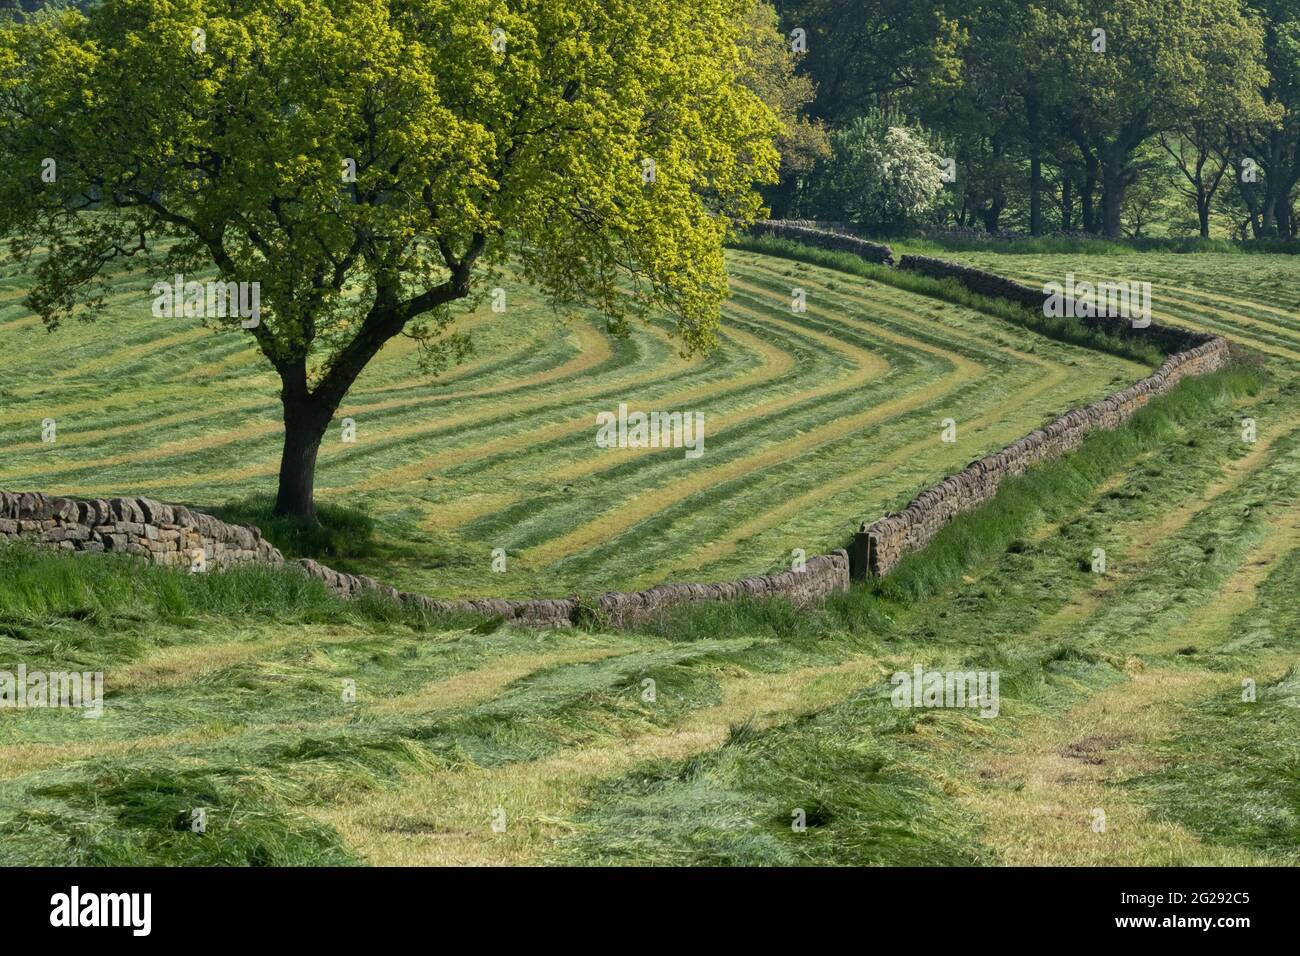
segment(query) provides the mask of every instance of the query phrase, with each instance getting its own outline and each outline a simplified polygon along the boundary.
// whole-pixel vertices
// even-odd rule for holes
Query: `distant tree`
[[[1125,193],[1122,213],[1123,235],[1133,238],[1142,238],[1159,231],[1180,231],[1175,226],[1181,219],[1185,221],[1185,206],[1181,203],[1177,185],[1177,173],[1169,156],[1157,142],[1149,141],[1138,149],[1133,158],[1136,179]]]
[[[806,117],[805,112],[815,97],[815,85],[809,76],[796,72],[797,58],[790,41],[780,30],[776,11],[770,4],[758,1],[746,15],[741,51],[745,67],[740,80],[768,105],[782,125],[782,131],[778,139],[783,171],[798,173],[806,172],[830,153],[828,134],[823,122]]]
[[[796,200],[796,193],[805,176],[818,162],[830,155],[829,138],[824,123],[806,114],[815,97],[815,86],[810,76],[796,71],[800,55],[794,53],[794,42],[781,32],[775,9],[767,3],[759,2],[748,13],[740,46],[746,67],[740,80],[767,104],[781,124],[782,130],[777,142],[781,155],[780,183],[764,190],[765,198],[777,216],[784,216]]]
[[[1198,120],[1194,120],[1176,132],[1159,134],[1161,146],[1174,162],[1181,179],[1174,188],[1194,204],[1200,237],[1210,237],[1210,220],[1214,197],[1232,166],[1230,151],[1231,140],[1227,127],[1222,124]]]
[[[858,118],[832,137],[833,158],[827,164],[815,202],[822,218],[849,221],[875,233],[898,232],[913,224],[932,208],[942,188],[941,158],[929,148],[920,130],[890,124],[886,116],[876,115]]]
[[[1268,79],[1262,62],[1263,38],[1259,26],[1243,14],[1238,0],[1062,0],[1045,7],[1049,35],[1055,38],[1051,57],[1045,61],[1051,83],[1084,161],[1085,223],[1092,185],[1099,179],[1102,205],[1094,225],[1110,237],[1120,236],[1124,194],[1139,174],[1134,158],[1140,146],[1160,132],[1178,129],[1199,116],[1239,113],[1254,116],[1263,109],[1259,88]]]
[[[1263,84],[1265,91],[1272,75],[1258,63],[1252,65],[1234,57],[1220,56],[1209,60],[1189,76],[1189,83],[1198,83],[1193,109],[1159,135],[1160,144],[1180,173],[1177,189],[1194,204],[1200,236],[1209,238],[1211,212],[1214,196],[1233,167],[1232,151],[1243,137],[1276,129],[1285,116],[1281,103],[1270,103],[1253,89],[1242,89],[1242,83]],[[1241,34],[1245,47],[1253,49],[1258,31],[1257,24]]]
[[[980,219],[988,231],[996,232],[1013,196],[1022,190],[1027,164],[1030,232],[1036,235],[1042,231],[1043,160],[1052,147],[1051,103],[1043,87],[1042,60],[1051,53],[1051,45],[1042,35],[1044,23],[1041,12],[1025,0],[986,0],[961,8],[958,19],[963,37],[961,83],[956,91],[934,86],[920,90],[926,124],[950,134],[957,144],[958,188],[966,199],[969,214]]]
[[[1300,233],[1300,225],[1291,213],[1295,188],[1300,181],[1300,0],[1247,0],[1249,10],[1263,27],[1263,44],[1267,74],[1260,82],[1262,98],[1274,113],[1262,120],[1254,113],[1236,116],[1233,123],[1233,145],[1239,172],[1242,159],[1249,158],[1256,162],[1261,176],[1252,182],[1235,175],[1241,199],[1248,209],[1251,227],[1255,237],[1294,236]]]
[[[960,63],[958,53],[962,40],[959,28],[947,7],[962,8],[965,0],[785,0],[777,4],[785,30],[802,30],[808,46],[799,66],[817,85],[814,114],[835,124],[846,124],[868,108],[898,101],[920,86],[957,86]]]
[[[721,246],[734,221],[752,220],[762,206],[752,184],[775,177],[778,123],[761,99],[738,81],[748,67],[739,45],[750,0],[693,0],[687,12],[670,0],[106,0],[86,11],[39,15],[0,28],[0,231],[36,277],[27,302],[51,327],[86,303],[90,319],[106,287],[102,272],[126,259],[144,259],[158,277],[214,267],[221,281],[260,282],[262,317],[248,333],[280,376],[285,432],[275,513],[314,521],[313,486],[317,451],[333,415],[367,363],[398,334],[413,337],[436,359],[459,350],[451,304],[483,291],[483,269],[516,254],[525,274],[553,301],[591,301],[616,325],[654,305],[672,311],[684,352],[712,346],[727,283]]]

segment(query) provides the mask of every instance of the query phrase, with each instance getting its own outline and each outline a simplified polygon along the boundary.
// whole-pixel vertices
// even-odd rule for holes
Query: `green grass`
[[[308,557],[337,564],[358,559],[374,558],[377,550],[374,518],[365,511],[327,503],[317,507],[317,524],[306,523],[294,518],[274,515],[274,498],[267,496],[226,503],[213,511],[216,517],[231,523],[256,526],[288,558]]]
[[[1124,429],[1095,432],[1084,439],[1082,449],[1005,481],[991,506],[955,517],[923,551],[905,557],[889,576],[873,584],[881,593],[899,601],[917,601],[938,593],[955,582],[965,568],[987,559],[1008,548],[1024,547],[1021,537],[1043,523],[1058,520],[1082,502],[1127,460],[1167,443],[1190,423],[1207,417],[1238,399],[1258,394],[1262,380],[1257,370],[1235,365],[1218,373],[1189,379],[1170,395],[1158,397],[1136,413]]]
[[[138,866],[143,862],[165,861],[175,866],[234,866],[353,865],[359,862],[328,829],[290,810],[282,792],[250,782],[246,770],[238,766],[182,770],[169,760],[155,764],[109,765],[96,772],[51,776],[50,781],[25,793],[24,807],[14,809],[0,827],[4,835],[6,865]],[[197,809],[204,811],[202,834],[192,831]]]
[[[1091,433],[1078,450],[1005,481],[988,505],[956,517],[922,550],[906,557],[888,577],[859,583],[850,594],[833,596],[820,612],[807,614],[779,602],[759,601],[685,608],[652,627],[655,633],[678,640],[718,633],[761,633],[784,636],[793,643],[821,640],[829,630],[886,625],[909,607],[938,595],[958,583],[968,570],[1008,552],[1016,554],[1032,550],[1023,537],[1044,524],[1061,521],[1090,499],[1108,478],[1130,461],[1176,442],[1187,480],[1194,482],[1204,477],[1193,467],[1202,439],[1184,439],[1186,429],[1208,419],[1219,423],[1219,454],[1232,454],[1231,422],[1223,413],[1237,401],[1259,394],[1264,378],[1260,370],[1238,365],[1209,375],[1186,379],[1173,391],[1152,401],[1118,430]],[[1170,474],[1161,468],[1159,478]]]
[[[982,719],[971,714],[894,708],[890,700],[891,684],[883,681],[813,715],[761,733],[738,725],[724,746],[688,761],[648,766],[597,789],[573,839],[562,842],[551,860],[565,863],[637,865],[794,865],[975,866],[1000,862],[985,840],[980,816],[951,797],[965,769],[959,760],[928,740],[934,733],[978,739],[986,734]],[[940,650],[941,660],[913,645],[908,649],[933,665],[964,669],[996,669],[1000,674],[1003,706],[1030,708],[1060,705],[1063,692],[1077,697],[1079,687],[1102,688],[1116,683],[1116,668],[1095,655],[1074,653],[1056,644],[1037,647],[994,648],[958,659]],[[803,830],[793,826],[798,811],[802,811]]]
[[[890,708],[887,696],[864,695],[775,733],[756,733],[746,725],[736,726],[723,748],[681,764],[652,765],[597,791],[598,810],[580,820],[581,836],[565,843],[550,861],[613,865],[778,866],[819,865],[976,865],[993,861],[978,841],[978,820],[949,801],[931,778],[915,766],[917,755],[905,738],[918,716]],[[805,828],[793,829],[797,818]]]
[[[1300,685],[1293,669],[1284,680],[1259,688],[1256,704],[1242,703],[1240,691],[1202,702],[1181,734],[1160,749],[1170,769],[1137,779],[1130,784],[1159,818],[1174,821],[1213,843],[1248,848],[1283,864],[1300,864],[1297,841],[1300,837],[1300,777],[1297,773],[1297,735],[1300,731],[1297,701]]]
[[[851,626],[847,605],[867,609],[889,669],[909,670],[916,660],[936,669],[997,670],[1001,675],[1001,719],[986,722],[963,712],[891,708],[885,681],[809,718],[755,734],[746,732],[702,757],[648,767],[596,788],[575,832],[550,858],[559,862],[701,865],[822,863],[944,865],[1006,861],[996,848],[1015,842],[1015,834],[990,833],[967,795],[1019,784],[998,779],[988,754],[1002,752],[1044,718],[1075,725],[1074,739],[1087,739],[1087,724],[1069,714],[1101,691],[1125,693],[1133,675],[1201,669],[1231,674],[1267,653],[1296,649],[1294,587],[1300,549],[1270,575],[1260,606],[1198,638],[1194,648],[1169,642],[1213,602],[1231,575],[1242,568],[1300,483],[1300,441],[1292,431],[1257,473],[1197,509],[1196,516],[1153,549],[1136,553],[1130,544],[1142,526],[1159,521],[1174,502],[1193,498],[1218,469],[1204,464],[1232,450],[1227,437],[1169,417],[1169,405],[1121,430],[1153,438],[1130,446],[1124,482],[1110,492],[1067,495],[1038,516],[1058,532],[987,557],[1018,524],[1025,483],[970,516],[995,536],[989,548],[959,549],[917,555],[906,602],[891,606],[880,599],[895,588],[861,588],[810,617],[795,637]],[[1260,854],[1257,861],[1294,860],[1295,673],[1262,689],[1259,705],[1241,704],[1239,692],[1190,709],[1183,733],[1150,749],[1170,769],[1114,784],[1158,820],[1172,820],[1216,845]],[[1057,614],[1072,605],[1084,607],[1096,576],[1078,566],[1094,545],[1105,545],[1121,578],[1108,597],[1066,631],[1057,628]],[[1155,862],[1167,851],[1120,834],[1119,860]],[[1084,474],[1080,461],[1111,450],[1092,442],[1058,465]],[[1180,389],[1172,396],[1190,413],[1213,395]],[[753,633],[762,627],[755,613],[732,618],[737,632]],[[789,827],[794,807],[818,822],[800,834]],[[960,554],[968,560],[955,578],[948,563]],[[1087,833],[1086,803],[1080,807],[1077,828]],[[712,633],[729,633],[723,620],[714,615]],[[948,584],[926,596],[916,584]],[[921,571],[927,560],[939,564],[930,575]]]
[[[0,549],[0,625],[10,637],[30,638],[27,628],[49,626],[54,622],[82,622],[99,627],[144,628],[155,624],[180,626],[208,617],[240,616],[289,623],[317,624],[358,621],[388,623],[399,620],[426,626],[434,620],[447,620],[416,608],[399,605],[367,595],[356,601],[343,602],[318,581],[296,571],[250,565],[230,569],[220,574],[187,575],[130,557],[106,555],[97,559],[69,561],[64,555],[15,544]]]
[[[1251,677],[1253,696],[1242,686],[1192,703],[1178,732],[1160,743],[1159,752],[1166,769],[1134,779],[1129,784],[1159,818],[1174,821],[1216,844],[1245,847],[1294,865],[1300,859],[1300,673],[1293,665],[1280,680],[1270,681],[1257,673]],[[1293,552],[1271,571],[1263,586],[1256,606],[1233,621],[1234,640],[1225,653],[1211,658],[1210,666],[1226,669],[1262,646],[1287,646],[1300,625],[1300,606],[1294,598],[1300,585],[1300,554]]]
[[[121,558],[70,556],[0,546],[0,668],[102,670],[107,694],[101,719],[59,709],[0,711],[0,863],[311,865],[446,863],[898,864],[1294,862],[1294,597],[1300,542],[1300,390],[1288,361],[1279,356],[1184,382],[1116,432],[1093,434],[1079,451],[1006,484],[992,503],[954,523],[892,578],[855,587],[812,610],[761,600],[688,608],[645,633],[537,632],[475,618],[436,618],[374,598],[347,604],[292,569],[241,569],[189,576]],[[840,545],[858,519],[868,519],[1088,394],[1132,381],[1142,365],[1047,338],[973,310],[820,266],[733,251],[738,282],[730,321],[801,362],[771,380],[718,385],[742,410],[788,396],[801,415],[747,423],[756,445],[718,434],[719,467],[770,447],[776,464],[746,471],[652,511],[640,533],[598,541],[563,562],[572,573],[586,560],[652,572],[707,557],[713,570],[738,567],[711,543],[736,534],[742,559],[820,534]],[[465,522],[465,539],[429,533],[421,509],[391,510],[405,484],[339,498],[317,537],[273,531],[292,553],[332,548],[357,567],[394,560],[392,581],[411,563],[513,533],[539,546],[571,532],[585,505],[554,489]],[[6,378],[0,426],[21,447],[38,400],[84,405],[105,433],[99,453],[126,447],[124,434],[170,440],[142,380],[136,394],[87,373],[72,387]],[[888,675],[914,667],[1000,671],[1000,716],[891,707]],[[447,486],[422,504],[490,493],[552,454],[567,469],[564,437],[543,437],[501,455],[490,469],[469,457],[439,474]],[[1222,259],[1183,257],[1183,275],[1203,293],[1187,321],[1210,323],[1209,292],[1254,304],[1230,306],[1262,321],[1270,314]],[[834,422],[932,386],[913,409],[780,458],[811,421]],[[668,489],[684,475],[652,457],[609,467],[611,497],[639,487]],[[390,476],[413,438],[394,435],[385,449],[347,450],[326,472]],[[527,431],[509,415],[474,426],[436,455]],[[1098,765],[1058,755],[1085,752],[1127,705],[1133,715]],[[198,410],[194,433],[230,437],[245,421]],[[883,379],[853,380],[856,347],[890,359]],[[218,481],[229,515],[264,516],[266,497],[243,498]],[[962,410],[960,447],[933,448],[945,409]],[[1116,824],[1103,841],[1087,831],[1087,809],[1103,804]],[[19,448],[5,464],[33,476],[47,449]],[[514,400],[500,394],[450,403],[473,416]],[[138,461],[102,465],[107,481],[152,467],[145,446]],[[1229,693],[1249,674],[1260,680],[1256,711]],[[1056,735],[1049,754],[1066,766],[1044,776],[1028,763]],[[549,402],[580,379],[527,385]],[[1023,409],[1006,406],[1052,373],[1058,376]],[[788,313],[790,286],[808,289],[808,314]],[[1252,256],[1255,277],[1267,283],[1287,269]],[[947,381],[960,358],[985,369],[968,381]],[[756,351],[730,368],[742,376],[763,366]],[[1256,419],[1260,444],[1242,442],[1240,420]],[[1107,574],[1087,570],[1096,547],[1108,553]],[[504,385],[520,374],[506,364],[487,378]],[[189,829],[194,809],[207,809],[206,833]],[[490,827],[498,808],[510,822],[504,834]],[[185,466],[186,481],[206,475],[198,461]],[[790,829],[794,810],[804,810],[806,830]],[[244,467],[222,444],[223,468]]]
[[[1125,430],[1148,437],[1109,463],[1127,477],[1127,498],[1083,493],[1038,520],[1062,521],[1062,532],[1023,549],[966,552],[965,576],[921,601],[862,586],[810,613],[774,601],[696,609],[647,636],[536,632],[433,622],[337,601],[289,570],[182,575],[134,562],[6,550],[0,668],[13,662],[104,670],[109,693],[101,720],[53,710],[10,713],[0,723],[0,851],[8,862],[332,864],[385,859],[365,833],[383,841],[415,839],[427,826],[477,826],[379,814],[372,830],[331,827],[332,814],[390,799],[425,779],[455,781],[488,772],[503,776],[496,800],[540,834],[529,852],[568,862],[889,863],[934,864],[995,862],[977,812],[952,798],[953,758],[930,738],[936,728],[976,718],[897,711],[879,696],[885,673],[913,663],[999,666],[1005,710],[1054,708],[1123,679],[1120,665],[1132,622],[1114,609],[1099,646],[1075,648],[1059,637],[1027,645],[1021,635],[1089,584],[1076,562],[1099,535],[1122,566],[1124,528],[1206,488],[1240,444],[1223,420],[1233,403],[1254,403],[1262,420],[1300,404],[1293,394],[1259,392],[1247,373],[1232,371],[1185,384]],[[682,761],[661,760],[593,784],[569,837],[555,843],[546,810],[517,806],[509,782],[545,761],[692,725],[697,715],[724,705],[737,681],[825,681],[839,665],[866,657],[888,661],[860,694],[831,688],[812,717],[735,731],[722,747]],[[1243,517],[1241,504],[1259,493],[1249,485],[1221,504],[1215,534],[1234,555],[1198,586],[1208,600],[1216,581],[1238,564],[1267,516]],[[459,701],[405,704],[436,684],[540,653],[535,671]],[[1281,497],[1300,490],[1299,468],[1259,475]],[[208,807],[209,832],[195,835],[185,822],[194,806]],[[1177,588],[1181,555],[1151,566]],[[1008,494],[984,509],[993,518],[1016,511],[1018,497]],[[603,658],[546,665],[558,655],[595,652]],[[796,807],[811,821],[802,835],[788,829]],[[340,699],[342,681],[356,682],[356,704]],[[1149,607],[1146,590],[1134,589],[1133,609]],[[657,683],[654,703],[640,694],[647,678]],[[982,731],[975,728],[944,730],[947,740]],[[1154,459],[1168,468],[1167,476],[1149,476]],[[493,840],[482,805],[482,841]]]

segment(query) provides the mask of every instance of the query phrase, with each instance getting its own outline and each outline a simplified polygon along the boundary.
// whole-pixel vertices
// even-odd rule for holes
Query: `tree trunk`
[[[1252,237],[1256,239],[1262,238],[1262,232],[1258,210],[1246,193],[1243,188],[1242,193],[1243,201],[1247,208],[1249,216],[1248,220]]]
[[[1122,218],[1123,202],[1126,191],[1132,180],[1127,167],[1128,151],[1121,146],[1117,145],[1106,150],[1102,158],[1101,168],[1102,190],[1100,228],[1108,239],[1122,239]]]
[[[1071,175],[1069,169],[1063,169],[1062,174],[1061,211],[1062,209],[1061,228],[1064,233],[1070,233],[1072,226],[1073,200]]]
[[[998,232],[1001,214],[1004,208],[1004,202],[997,198],[990,200],[989,206],[981,211],[981,216],[985,229],[990,235],[994,235]]]
[[[1283,239],[1294,238],[1296,231],[1296,224],[1292,196],[1297,183],[1300,179],[1300,170],[1293,166],[1291,174],[1282,186],[1275,208],[1278,236]]]
[[[1123,185],[1111,182],[1103,190],[1102,205],[1103,209],[1102,224],[1104,232],[1107,238],[1116,239],[1122,238],[1122,205],[1124,190]]]
[[[1041,161],[1036,149],[1031,159],[1030,184],[1030,235],[1039,237],[1042,233],[1042,184]]]
[[[791,210],[795,208],[797,203],[799,180],[799,175],[791,172],[784,172],[777,183],[761,191],[771,211],[771,219],[783,219],[790,218]]]
[[[1085,167],[1084,175],[1080,190],[1081,216],[1084,231],[1090,234],[1097,232],[1096,210],[1095,205],[1096,175],[1096,166],[1095,161],[1090,161]]]
[[[470,294],[472,268],[488,243],[487,233],[479,232],[472,237],[463,255],[456,260],[442,243],[442,254],[451,274],[447,280],[408,299],[400,299],[400,284],[394,271],[376,276],[375,301],[353,338],[334,353],[315,388],[308,388],[307,350],[316,333],[314,320],[306,323],[310,330],[302,350],[288,358],[271,358],[282,381],[281,395],[285,431],[275,515],[296,518],[306,523],[319,524],[314,503],[314,475],[320,444],[334,415],[362,371],[388,341],[403,331],[408,321]]]
[[[1030,235],[1039,237],[1042,232],[1042,190],[1040,114],[1037,85],[1034,77],[1030,75],[1027,85],[1026,100],[1027,117],[1029,132],[1031,160],[1030,173]]]
[[[1208,239],[1210,235],[1210,215],[1211,197],[1202,193],[1197,196],[1197,208],[1199,224],[1200,237]]]
[[[1276,196],[1270,192],[1266,194],[1262,213],[1261,230],[1262,237],[1272,237],[1276,234],[1275,215],[1275,210]]]
[[[274,515],[292,517],[308,524],[318,524],[314,500],[314,475],[319,447],[334,411],[314,404],[309,397],[284,401],[284,415],[285,431],[277,498],[274,510]]]

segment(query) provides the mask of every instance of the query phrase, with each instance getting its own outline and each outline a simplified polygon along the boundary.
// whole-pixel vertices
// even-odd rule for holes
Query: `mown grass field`
[[[637,328],[627,340],[608,336],[598,316],[554,314],[525,286],[505,282],[507,313],[493,314],[487,303],[461,321],[477,342],[474,358],[433,382],[419,374],[413,343],[399,338],[378,357],[340,411],[319,458],[318,499],[347,518],[360,509],[376,522],[373,543],[351,542],[318,556],[341,570],[369,573],[401,588],[439,596],[551,596],[643,587],[667,580],[721,580],[788,568],[795,548],[811,555],[844,545],[856,526],[908,501],[918,489],[1076,405],[1099,397],[1143,375],[1148,363],[1050,339],[971,308],[814,265],[738,251],[731,253],[733,296],[725,311],[722,348],[703,359],[681,360],[665,321]],[[0,283],[0,487],[77,495],[139,494],[196,505],[235,520],[259,520],[275,486],[281,431],[277,380],[244,335],[212,333],[193,319],[155,319],[150,313],[152,276],[119,274],[100,321],[47,332],[20,304],[23,277],[7,274]],[[701,411],[705,416],[704,455],[688,460],[681,449],[607,449],[596,446],[596,415],[622,404],[641,411]],[[791,312],[791,289],[806,290],[807,312]],[[940,442],[941,421],[957,421],[957,442]],[[57,422],[57,443],[40,441],[44,419]],[[342,442],[343,418],[357,422],[356,443]],[[491,570],[496,548],[507,551],[507,572]]]
[[[370,599],[345,605],[302,576],[262,568],[191,576],[110,560],[0,551],[0,667],[102,669],[108,691],[103,718],[87,721],[72,711],[9,711],[0,713],[0,863],[1297,864],[1300,843],[1300,383],[1288,355],[1264,352],[1236,368],[1185,383],[1118,431],[1091,436],[1080,451],[1007,484],[993,503],[954,524],[890,578],[797,613],[781,603],[696,608],[644,633],[533,632],[490,622],[432,619]],[[1141,373],[1141,365],[1077,350],[971,315],[969,327],[937,328],[952,313],[935,301],[861,283],[883,301],[925,305],[887,330],[917,341],[933,322],[935,376],[954,375],[961,349],[985,371],[962,386],[973,403],[1003,389],[1006,404],[1057,373],[1043,394],[1086,389],[1087,374]],[[855,276],[737,252],[738,291],[769,282],[773,328],[816,322],[819,297],[840,295]],[[915,666],[1001,672],[1000,715],[891,707],[889,675]],[[1214,294],[1232,297],[1234,314],[1279,328],[1287,317],[1274,314],[1274,293],[1252,291],[1249,278]],[[985,433],[959,428],[958,467],[1017,410],[988,397]],[[936,433],[941,404],[916,413],[917,453],[943,455]],[[780,311],[786,268],[799,273],[811,310],[803,317]],[[1167,283],[1230,266],[1197,256],[1169,256]],[[901,455],[888,468],[911,473],[894,494],[910,498],[940,458],[921,463]],[[1156,316],[1213,328],[1221,313],[1189,309],[1175,317],[1156,291]],[[1293,258],[1233,257],[1238,269],[1296,270]],[[796,490],[733,514],[731,528],[795,499]],[[1074,260],[1121,278],[1146,278],[1126,263]],[[1263,327],[1225,324],[1223,332],[1249,347]],[[993,266],[1010,275],[1042,264],[999,256]],[[850,510],[870,480],[845,478]],[[829,362],[844,351],[824,341],[807,347]],[[1258,440],[1241,440],[1241,418],[1257,421]],[[191,832],[191,811],[207,809],[205,833]],[[829,315],[817,330],[847,344]],[[1108,554],[1105,574],[1089,567],[1096,548]],[[1255,702],[1242,701],[1243,680],[1254,682]],[[885,469],[874,479],[885,490],[896,477]],[[793,813],[804,810],[807,827],[792,830]]]
[[[1297,390],[1240,370],[1188,384],[1123,431],[1096,437],[1081,453],[1010,485],[994,506],[969,517],[883,587],[857,589],[811,614],[774,604],[700,609],[648,634],[530,631],[417,617],[377,602],[344,605],[300,575],[261,569],[189,577],[109,559],[79,559],[9,550],[0,554],[0,658],[33,667],[103,669],[109,690],[103,718],[89,721],[70,711],[9,711],[0,718],[0,858],[9,863],[996,863],[1296,863],[1296,586],[1300,578],[1300,435],[1289,423],[1248,447],[1233,428],[1239,413],[1286,422],[1300,406]],[[1002,675],[1000,717],[985,721],[968,712],[892,708],[887,675],[913,666],[999,669]],[[1096,546],[1111,555],[1104,577],[1084,569]],[[1240,702],[1242,678],[1258,682],[1258,702]],[[207,810],[205,833],[190,831],[193,809]],[[1095,808],[1108,815],[1104,835],[1089,828]],[[801,834],[789,827],[796,808],[810,821]],[[356,702],[343,699],[344,681],[355,682]]]

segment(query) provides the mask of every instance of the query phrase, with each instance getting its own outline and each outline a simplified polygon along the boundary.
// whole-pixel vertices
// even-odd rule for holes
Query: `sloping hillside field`
[[[1258,285],[1300,274],[1293,257],[1149,257],[1157,317],[1217,330],[1256,351],[1231,368],[1186,380],[1114,431],[1092,433],[1078,451],[1004,484],[993,502],[959,518],[890,575],[799,611],[780,601],[691,606],[639,633],[606,633],[597,622],[549,632],[436,616],[368,596],[346,602],[295,570],[250,566],[194,576],[127,560],[0,548],[0,664],[105,675],[99,719],[48,707],[0,712],[0,862],[11,864],[1106,864],[1297,864],[1300,698],[1300,394],[1290,349],[1300,350],[1289,294]],[[1001,320],[795,261],[736,252],[725,349],[699,364],[677,361],[661,327],[613,341],[590,316],[563,325],[513,287],[507,315],[474,315],[479,356],[435,386],[419,383],[408,351],[387,352],[347,411],[359,427],[357,444],[334,442],[322,462],[330,501],[370,503],[387,549],[369,558],[385,577],[437,593],[594,587],[762,570],[789,554],[839,544],[851,526],[1053,414],[1142,375],[1129,361],[1045,340]],[[216,506],[269,481],[277,433],[271,383],[237,341],[147,318],[124,279],[110,307],[128,321],[49,336],[23,317],[8,279],[3,370],[4,485],[77,493],[142,492]],[[619,404],[706,413],[705,455],[596,448],[594,415]],[[998,674],[992,708],[895,706],[893,676],[917,671]],[[1090,267],[1124,279],[1123,262],[996,256],[992,268],[1027,278]],[[487,570],[489,549],[508,547],[510,571]],[[808,312],[789,311],[790,287],[806,289]],[[58,442],[40,443],[41,419],[57,419]],[[939,441],[944,417],[957,420],[957,443]]]
[[[733,296],[725,311],[722,348],[704,359],[682,360],[663,320],[636,328],[627,340],[608,335],[598,315],[555,314],[524,285],[506,281],[504,315],[484,306],[461,321],[476,343],[471,360],[432,381],[418,370],[413,342],[400,338],[369,368],[340,411],[322,450],[316,486],[320,502],[368,512],[377,522],[375,547],[324,558],[341,570],[369,573],[394,586],[435,596],[548,596],[643,587],[669,580],[705,582],[788,568],[798,548],[809,556],[843,546],[856,526],[906,502],[923,486],[1026,433],[1069,407],[1095,400],[1150,371],[1134,361],[1040,337],[993,316],[818,266],[739,251],[730,254]],[[150,289],[156,275],[119,274],[99,322],[48,332],[21,306],[22,278],[7,274],[0,289],[0,487],[79,496],[145,495],[251,521],[241,500],[273,493],[281,430],[277,379],[243,336],[206,330],[194,319],[152,317]],[[704,416],[702,455],[678,448],[601,447],[597,416],[618,413],[627,410]],[[803,290],[806,312],[791,309],[795,289]],[[345,418],[355,423],[355,441],[345,441]],[[43,424],[51,420],[55,441],[43,441]],[[956,426],[943,441],[945,418]]]

